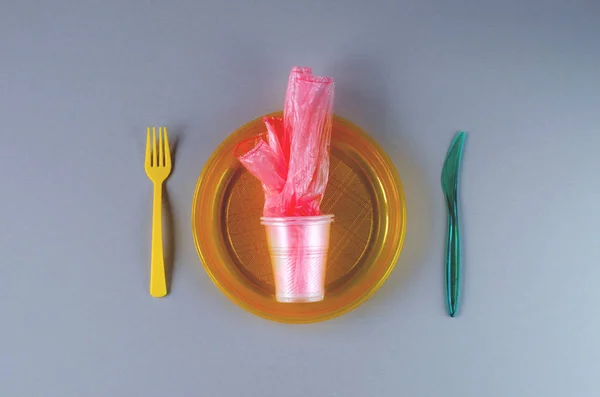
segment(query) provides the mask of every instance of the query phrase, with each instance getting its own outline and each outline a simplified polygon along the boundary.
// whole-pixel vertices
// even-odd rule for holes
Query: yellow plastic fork
[[[148,127],[145,160],[145,170],[149,178],[154,184],[153,220],[152,227],[152,246],[150,280],[150,294],[154,297],[164,297],[167,293],[167,288],[163,249],[162,232],[162,189],[163,183],[169,175],[172,167],[170,150],[166,127],[159,127],[158,142],[157,148],[157,140],[156,127]]]

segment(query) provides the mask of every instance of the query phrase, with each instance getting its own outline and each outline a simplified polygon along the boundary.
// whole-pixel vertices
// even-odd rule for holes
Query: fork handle
[[[154,297],[163,297],[167,294],[166,277],[163,251],[162,228],[162,183],[154,183],[153,217],[152,228],[152,245],[151,260],[150,283],[150,294]]]

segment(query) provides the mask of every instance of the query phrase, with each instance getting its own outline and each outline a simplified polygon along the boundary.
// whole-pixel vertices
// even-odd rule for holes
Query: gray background
[[[0,396],[7,396],[437,396],[597,396],[600,385],[600,246],[598,239],[600,184],[600,3],[596,1],[252,1],[76,1],[32,2],[3,0],[0,11],[0,167],[2,178],[0,201]],[[390,152],[404,181],[408,205],[408,234],[398,267],[381,291],[358,309],[333,321],[303,326],[272,323],[240,310],[214,287],[198,261],[190,230],[190,207],[196,180],[210,153],[235,128],[254,117],[281,108],[288,72],[292,65],[311,65],[318,74],[336,77],[336,111],[366,129]],[[177,144],[176,168],[167,184],[171,206],[175,269],[171,296],[156,301],[147,292],[152,187],[142,168],[146,125],[168,125]],[[462,194],[465,268],[462,311],[456,320],[445,316],[442,274],[446,214],[439,184],[441,164],[453,133],[461,128],[470,132],[463,163]]]

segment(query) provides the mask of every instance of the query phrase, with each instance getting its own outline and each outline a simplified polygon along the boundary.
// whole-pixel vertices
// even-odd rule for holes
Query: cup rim
[[[333,222],[334,218],[334,214],[324,214],[326,215],[312,216],[302,216],[280,217],[261,217],[261,224],[266,225],[279,225],[302,224],[314,224],[329,223]]]

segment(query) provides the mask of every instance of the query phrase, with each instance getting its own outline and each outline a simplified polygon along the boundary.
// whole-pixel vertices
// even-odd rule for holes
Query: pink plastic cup
[[[277,302],[315,302],[323,300],[325,292],[325,277],[330,234],[330,228],[334,215],[322,215],[320,216],[281,217],[262,217],[261,221],[265,226],[268,245],[274,276]]]

